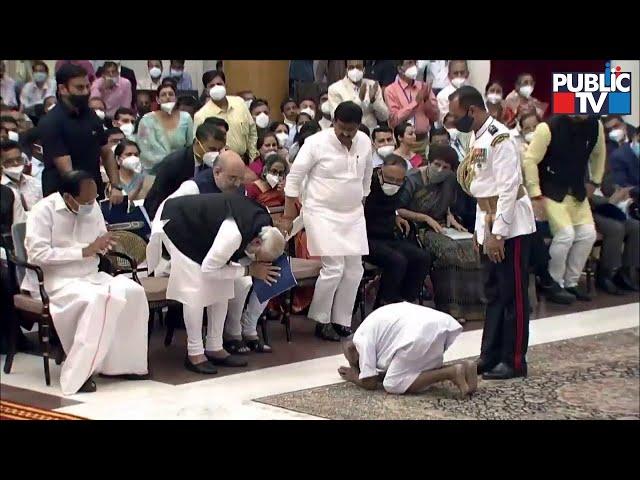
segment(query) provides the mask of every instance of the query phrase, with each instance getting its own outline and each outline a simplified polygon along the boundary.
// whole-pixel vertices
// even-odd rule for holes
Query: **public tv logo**
[[[606,63],[604,73],[569,73],[553,73],[552,92],[553,90],[552,109],[553,114],[583,114],[608,115],[612,114],[627,115],[631,114],[631,74],[627,72],[621,72],[621,66],[616,66],[612,72],[611,63]]]

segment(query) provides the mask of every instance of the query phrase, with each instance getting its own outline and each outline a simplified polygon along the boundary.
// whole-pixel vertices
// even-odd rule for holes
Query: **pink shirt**
[[[99,97],[106,103],[106,115],[112,118],[117,110],[122,107],[130,108],[131,106],[132,97],[131,84],[129,80],[119,75],[119,81],[112,87],[108,89],[105,85],[105,77],[103,76],[94,81],[91,87],[91,97]]]
[[[390,127],[394,128],[399,124],[406,121],[413,123],[417,134],[424,134],[429,132],[431,122],[437,121],[439,113],[436,98],[432,90],[430,93],[428,101],[418,104],[415,99],[418,93],[423,87],[424,83],[419,81],[414,81],[411,86],[397,76],[396,81],[386,87],[384,91],[384,95],[385,101],[389,109],[389,117],[388,122]]]
[[[89,82],[93,83],[95,79],[95,71],[92,64],[89,60],[58,60],[55,65],[55,71],[57,72],[63,64],[68,63],[74,64],[83,67],[87,71],[88,75]]]

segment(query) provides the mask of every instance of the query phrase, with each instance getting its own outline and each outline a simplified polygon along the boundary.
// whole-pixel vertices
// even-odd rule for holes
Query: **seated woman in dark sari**
[[[467,320],[483,320],[485,313],[482,272],[478,254],[474,248],[473,239],[453,239],[446,235],[446,228],[467,232],[451,212],[459,192],[455,171],[458,165],[458,158],[454,149],[449,146],[432,145],[430,149],[427,166],[420,167],[407,175],[407,180],[401,192],[399,215],[417,224],[419,237],[425,249],[429,250],[433,260],[430,276],[434,289],[434,300],[436,308],[448,313],[462,323]]]
[[[253,199],[267,208],[284,206],[285,199],[284,192],[284,181],[289,169],[288,162],[282,157],[275,153],[270,153],[264,161],[264,166],[257,180],[250,184],[246,185],[246,192],[248,197]]]

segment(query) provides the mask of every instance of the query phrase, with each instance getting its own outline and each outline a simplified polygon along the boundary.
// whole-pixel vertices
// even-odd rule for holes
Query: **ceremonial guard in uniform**
[[[488,301],[478,371],[486,379],[505,379],[527,375],[526,353],[528,342],[529,307],[528,298],[528,269],[531,234],[535,232],[535,220],[531,202],[525,191],[519,151],[510,138],[508,128],[491,117],[486,110],[481,94],[474,87],[464,86],[450,95],[450,110],[456,121],[456,128],[462,132],[474,131],[476,137],[458,171],[458,180],[465,192],[477,199],[476,219],[474,236],[482,251],[482,261],[485,278],[485,294]]]

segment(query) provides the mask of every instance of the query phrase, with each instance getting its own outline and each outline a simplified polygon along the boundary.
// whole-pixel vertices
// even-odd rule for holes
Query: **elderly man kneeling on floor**
[[[60,382],[63,395],[70,395],[79,392],[91,392],[97,390],[91,376],[95,373],[110,375],[125,375],[129,378],[146,378],[148,373],[147,350],[149,308],[143,287],[122,275],[113,277],[98,270],[98,254],[109,251],[114,243],[106,229],[104,217],[96,201],[97,187],[92,175],[84,171],[69,171],[62,175],[59,191],[48,196],[34,206],[27,219],[25,243],[28,261],[42,268],[45,288],[49,296],[52,319],[66,355],[61,371]],[[21,287],[39,299],[39,284],[34,272],[28,269]]]
[[[386,305],[372,312],[359,327],[351,340],[346,340],[343,344],[344,354],[350,366],[340,367],[338,371],[342,378],[368,390],[376,390],[379,380],[383,380],[383,388],[391,394],[419,393],[434,383],[449,380],[456,384],[463,395],[469,395],[477,389],[477,373],[475,363],[469,361],[442,368],[444,353],[451,345],[462,330],[462,326],[451,316],[439,311],[406,302]]]
[[[182,302],[187,336],[186,368],[197,373],[217,374],[216,365],[235,367],[247,366],[247,361],[236,355],[229,354],[223,345],[223,331],[230,299],[234,299],[239,307],[227,329],[232,327],[234,336],[240,336],[240,316],[253,277],[269,283],[278,279],[280,268],[270,263],[282,255],[285,245],[285,239],[278,229],[272,226],[271,217],[266,209],[249,198],[232,193],[209,193],[169,198],[155,217],[147,252],[149,271],[156,269],[161,255],[161,243],[165,245],[171,257],[171,270],[167,290],[167,298]],[[208,324],[205,350],[202,339],[203,308],[207,308]]]

